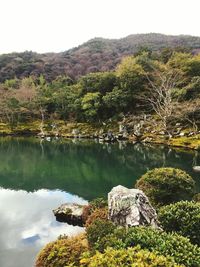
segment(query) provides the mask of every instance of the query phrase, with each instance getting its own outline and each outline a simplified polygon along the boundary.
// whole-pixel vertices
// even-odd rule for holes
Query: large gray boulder
[[[142,225],[149,225],[155,228],[160,228],[158,223],[157,214],[155,210],[151,205],[147,197],[141,190],[137,189],[129,189],[123,186],[119,185],[114,187],[108,195],[108,209],[109,219],[117,225],[125,226],[128,227]]]

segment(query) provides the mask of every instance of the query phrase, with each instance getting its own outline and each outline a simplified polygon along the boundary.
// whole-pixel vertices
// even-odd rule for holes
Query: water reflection
[[[199,174],[195,174],[192,169],[194,162],[200,165],[200,158],[199,153],[192,151],[177,150],[162,146],[157,146],[136,144],[134,145],[125,143],[107,144],[101,144],[90,141],[81,141],[76,139],[76,144],[71,140],[54,140],[50,142],[44,141],[42,143],[37,139],[30,139],[0,139],[0,187],[12,189],[22,189],[28,191],[32,191],[44,188],[53,190],[58,189],[77,195],[89,200],[102,196],[106,196],[110,189],[114,186],[121,184],[128,187],[133,187],[137,179],[147,171],[156,167],[175,167],[185,170],[189,173],[196,179],[198,190],[200,182],[199,178]]]
[[[43,245],[56,238],[61,234],[71,234],[76,233],[82,229],[58,223],[53,216],[52,209],[65,202],[70,202],[84,203],[83,197],[88,200],[102,196],[106,196],[112,187],[120,184],[129,187],[133,187],[136,180],[148,170],[157,167],[173,167],[185,170],[195,178],[198,192],[200,183],[199,174],[193,172],[192,167],[194,164],[200,165],[200,156],[198,152],[191,151],[177,150],[163,146],[157,146],[136,144],[134,145],[123,142],[114,144],[99,144],[98,142],[75,140],[75,144],[72,140],[53,140],[50,142],[33,138],[0,138],[0,188],[0,212],[1,216],[0,221],[1,232],[0,241],[0,267],[28,267],[32,266],[35,256]],[[73,195],[79,196],[83,198],[80,198]]]
[[[84,200],[76,196],[59,191],[38,190],[37,192],[29,193],[21,190],[19,191],[0,189],[0,215],[1,213],[0,226],[1,231],[0,240],[0,266],[5,267],[32,267],[36,255],[42,246],[51,241],[56,239],[61,234],[73,235],[83,230],[81,229],[83,228],[70,226],[69,225],[56,222],[55,218],[52,212],[52,209],[66,202],[87,203]]]

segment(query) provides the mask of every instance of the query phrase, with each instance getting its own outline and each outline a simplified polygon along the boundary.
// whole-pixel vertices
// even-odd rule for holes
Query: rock
[[[120,133],[114,138],[120,141],[127,140],[128,138],[128,133],[124,132],[123,134],[121,133]]]
[[[65,222],[71,225],[78,226],[82,226],[84,225],[83,214],[83,210],[84,206],[82,205],[77,204],[73,203],[67,203],[62,205],[56,209],[53,210],[54,215],[56,216],[56,220],[60,222]]]
[[[116,141],[117,139],[117,137],[113,135],[113,134],[110,130],[109,132],[104,134],[101,136],[99,136],[99,142],[100,142],[103,143],[101,142],[111,143]]]
[[[108,194],[108,213],[109,219],[117,225],[125,226],[127,227],[131,226],[146,225],[150,225],[155,228],[159,228],[159,224],[157,219],[157,215],[155,209],[151,205],[147,197],[141,190],[137,189],[129,189],[120,185],[118,185],[111,190]]]
[[[124,125],[120,124],[119,127],[119,133],[123,133],[124,127]]]
[[[188,135],[188,137],[195,135],[195,132],[190,132]]]
[[[126,139],[128,139],[128,133],[125,131],[123,134],[123,138]]]
[[[193,166],[193,170],[196,172],[200,172],[200,166]]]
[[[185,135],[184,131],[183,133],[182,131],[179,135],[180,137],[181,135],[181,137]]]
[[[147,137],[144,139],[143,140],[144,143],[152,142],[153,140],[153,138],[151,137]]]
[[[72,132],[72,136],[73,134],[76,138],[80,132],[79,129],[73,129]]]
[[[118,141],[119,140],[123,140],[123,134],[119,133],[117,136]]]
[[[101,135],[105,132],[103,131],[105,130],[101,129],[100,128],[99,135]]]

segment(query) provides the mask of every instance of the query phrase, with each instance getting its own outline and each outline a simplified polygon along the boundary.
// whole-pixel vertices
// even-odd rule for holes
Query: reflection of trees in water
[[[123,155],[119,155],[118,161],[119,160],[123,159],[123,160],[127,167],[133,170],[137,169],[141,169],[141,170],[143,174],[144,170],[148,170],[157,166],[165,166],[166,162],[166,151],[161,148],[156,147],[148,144],[147,145],[143,145],[138,143],[130,147],[130,146],[124,151]]]
[[[195,178],[199,185],[199,175],[193,172],[192,167],[200,161],[200,159],[198,151],[185,151],[182,149],[173,149],[170,147],[159,145],[146,144],[144,145],[138,143],[130,148],[129,144],[124,152],[124,154],[122,155],[115,154],[118,156],[118,160],[122,160],[128,169],[130,169],[138,174],[140,174],[137,178],[150,169],[158,167],[171,167],[178,168],[182,169],[186,171]]]
[[[120,184],[130,187],[134,184],[137,179],[148,170],[156,167],[171,166],[186,169],[192,166],[193,154],[178,151],[162,146],[143,145],[139,144],[132,145],[127,143],[120,144],[99,144],[92,141],[81,141],[77,139],[75,144],[70,140],[58,140],[54,139],[50,142],[33,139],[13,139],[9,141],[0,140],[0,185],[6,188],[21,189],[29,191],[33,191],[40,188],[59,189],[81,196],[88,199],[104,195],[114,186]]]

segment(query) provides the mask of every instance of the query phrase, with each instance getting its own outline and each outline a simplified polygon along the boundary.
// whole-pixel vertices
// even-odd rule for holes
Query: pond
[[[97,197],[105,197],[112,187],[120,184],[129,187],[133,187],[137,179],[148,170],[157,167],[173,167],[180,168],[187,171],[196,181],[196,185],[197,191],[199,191],[200,183],[199,175],[191,170],[194,164],[200,164],[200,156],[197,152],[191,151],[177,150],[163,146],[159,146],[123,143],[109,144],[100,144],[94,141],[68,140],[60,140],[54,139],[49,142],[45,140],[40,140],[36,138],[2,138],[0,140],[0,212],[1,216],[0,221],[1,232],[0,239],[0,266],[7,267],[29,267],[33,266],[36,255],[44,244],[56,239],[60,234],[73,234],[83,230],[78,227],[73,227],[63,223],[56,222],[51,210],[66,202],[84,203]]]

